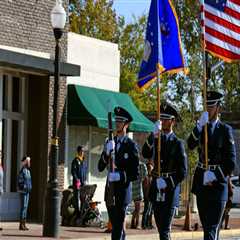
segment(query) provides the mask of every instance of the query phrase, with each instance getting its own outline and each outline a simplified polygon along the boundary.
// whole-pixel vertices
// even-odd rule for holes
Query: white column
[[[11,149],[12,143],[12,119],[6,118],[7,113],[6,115],[3,110],[3,116],[6,120],[6,126],[4,129],[4,138],[5,136],[4,142],[5,150],[4,148],[5,166],[6,186],[6,192],[10,192],[11,184],[11,163],[12,153]],[[4,94],[7,96],[6,100],[7,110],[8,112],[12,112],[12,77],[11,75],[7,75],[7,79],[5,83],[7,85],[6,90],[7,88],[7,92]]]
[[[71,171],[71,168],[67,167],[69,166],[69,160],[70,162],[68,154],[69,150],[69,125],[67,125],[66,128],[66,133],[65,131],[66,135],[65,148],[65,153],[64,170],[64,189],[67,189],[70,184],[68,177],[68,171]]]
[[[2,112],[3,108],[2,110],[3,106],[2,104],[3,94],[3,76],[1,71],[0,74],[0,158],[2,158],[2,126],[3,116]]]
[[[92,144],[92,126],[89,126],[89,138],[88,151],[89,155],[88,156],[88,167],[87,180],[88,184],[91,184],[91,175],[90,171],[91,167],[91,162],[92,158],[91,154]]]

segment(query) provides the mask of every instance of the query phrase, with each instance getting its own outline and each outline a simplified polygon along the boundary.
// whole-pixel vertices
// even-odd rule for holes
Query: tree
[[[115,10],[112,9],[113,1],[103,0],[70,0],[69,6],[70,18],[69,16],[70,24],[70,30],[73,32],[107,41],[116,42],[118,41],[118,19]]]
[[[152,111],[156,109],[156,94],[155,88],[151,88],[144,92],[143,93],[139,92],[136,86],[137,81],[137,77],[139,70],[143,54],[144,48],[144,35],[146,23],[146,16],[144,15],[138,18],[134,18],[132,23],[127,24],[123,24],[121,27],[119,39],[119,47],[121,55],[121,68],[120,87],[120,91],[128,93],[132,97],[134,102],[141,111]]]

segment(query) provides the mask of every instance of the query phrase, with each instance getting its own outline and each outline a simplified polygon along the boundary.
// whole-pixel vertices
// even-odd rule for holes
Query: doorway
[[[4,187],[5,193],[3,197],[2,210],[1,214],[3,219],[13,220],[18,218],[19,213],[19,196],[17,192],[17,176],[21,166],[21,159],[26,152],[26,146],[27,138],[26,140],[27,102],[27,81],[27,76],[22,74],[7,72],[0,72],[0,95],[2,99],[0,108],[1,114],[0,123],[1,149],[3,166],[4,168]]]

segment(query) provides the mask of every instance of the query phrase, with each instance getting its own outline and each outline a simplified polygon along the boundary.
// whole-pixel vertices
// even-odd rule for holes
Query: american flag
[[[203,37],[205,41],[205,50],[218,57],[228,62],[232,62],[240,59],[240,0],[203,0],[201,9],[202,17]]]

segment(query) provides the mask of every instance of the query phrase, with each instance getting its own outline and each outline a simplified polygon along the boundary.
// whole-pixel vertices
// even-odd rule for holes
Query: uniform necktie
[[[210,137],[213,133],[213,125],[214,124],[210,123],[208,125],[208,133]]]
[[[117,139],[116,149],[117,153],[121,145],[121,140],[119,139]]]

